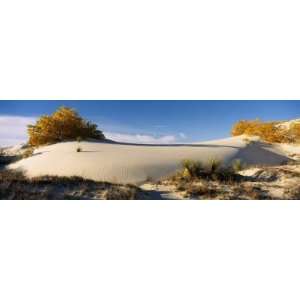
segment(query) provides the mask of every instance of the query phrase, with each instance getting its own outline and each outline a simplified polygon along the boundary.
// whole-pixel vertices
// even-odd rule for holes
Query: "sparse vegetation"
[[[285,193],[287,198],[291,200],[300,200],[300,186],[298,185],[295,186],[290,188],[286,188]]]
[[[237,160],[227,167],[222,166],[205,168],[201,168],[196,176],[185,176],[184,168],[172,176],[160,182],[160,186],[166,186],[168,190],[174,190],[181,198],[196,199],[216,199],[229,200],[233,199],[242,200],[275,199],[300,199],[300,189],[298,184],[300,176],[300,172],[298,165],[270,166],[254,166],[252,175],[242,175],[244,171],[248,174],[250,169],[244,169],[244,165],[241,160]],[[182,164],[190,170],[193,170],[193,160],[188,163]]]
[[[202,165],[200,162],[191,160],[184,160],[182,164],[183,169],[170,178],[175,182],[183,181],[185,182],[197,180],[202,179],[210,180],[225,181],[239,181],[242,177],[238,174],[236,174],[235,170],[231,166],[227,167],[222,166],[222,163],[218,160],[214,159],[210,159],[207,164]]]
[[[105,137],[101,130],[97,130],[97,125],[89,122],[80,117],[76,111],[70,108],[65,107],[61,107],[55,112],[51,115],[45,115],[41,117],[37,120],[36,124],[28,126],[29,142],[30,146],[38,146],[47,144],[51,144],[64,141],[78,139],[80,136],[80,139],[85,138],[83,139],[91,138],[99,140],[103,140]]]
[[[132,185],[115,185],[110,187],[104,192],[103,196],[105,200],[132,200],[139,199],[139,192],[138,188]]]
[[[208,172],[211,173],[216,173],[219,169],[221,166],[221,162],[218,160],[213,158],[211,159],[210,159],[207,165]]]
[[[26,149],[22,155],[22,158],[28,158],[32,156],[34,152],[34,148],[32,147],[30,147]]]
[[[115,184],[104,182],[97,182],[79,177],[68,177],[46,176],[42,176],[29,179],[22,172],[7,170],[2,170],[0,173],[0,199],[17,199],[21,200],[26,199],[43,199],[47,200],[56,199],[105,199],[109,200],[122,199],[143,199],[145,192],[139,188],[133,185],[127,185]]]
[[[237,136],[245,134],[248,135],[256,136],[260,137],[263,141],[273,143],[295,143],[300,141],[300,124],[293,124],[290,128],[286,129],[281,127],[279,122],[264,122],[258,119],[254,120],[241,120],[234,124],[231,133],[233,136]]]
[[[245,164],[243,164],[243,162],[239,159],[237,159],[233,161],[232,164],[232,168],[234,172],[238,172],[243,170],[245,168]]]
[[[203,170],[202,164],[200,162],[196,161],[189,160],[185,159],[187,160],[183,160],[182,164],[183,170],[182,176],[186,178],[194,178],[199,176]]]

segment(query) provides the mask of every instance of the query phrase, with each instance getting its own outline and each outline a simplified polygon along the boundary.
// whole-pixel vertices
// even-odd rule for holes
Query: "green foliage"
[[[42,116],[37,120],[36,124],[28,126],[29,142],[30,146],[37,146],[65,141],[68,140],[73,140],[79,137],[84,139],[89,138],[95,138],[93,139],[103,140],[105,137],[101,131],[97,129],[97,125],[89,122],[80,117],[76,111],[70,108],[65,107],[61,107],[55,112],[51,116],[46,115]]]

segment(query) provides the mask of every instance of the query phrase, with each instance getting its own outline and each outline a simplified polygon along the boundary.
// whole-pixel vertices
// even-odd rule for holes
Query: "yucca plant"
[[[208,163],[208,167],[207,165],[208,171],[210,173],[214,173],[220,168],[221,164],[221,162],[219,160],[215,159],[210,159]]]
[[[182,162],[183,172],[183,176],[186,177],[195,177],[199,176],[199,175],[203,168],[202,169],[202,164],[198,161],[189,160],[185,160]]]
[[[232,162],[231,166],[234,171],[234,172],[238,172],[244,169],[245,166],[244,165],[240,159],[237,159]]]

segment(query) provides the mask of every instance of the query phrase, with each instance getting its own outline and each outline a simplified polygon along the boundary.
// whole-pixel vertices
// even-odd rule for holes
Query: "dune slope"
[[[80,145],[82,152],[75,152],[78,146],[78,142],[65,142],[43,147],[37,149],[32,157],[21,160],[9,166],[10,169],[19,169],[24,171],[29,177],[33,177],[42,175],[77,176],[99,181],[105,181],[121,183],[130,183],[139,184],[149,180],[158,180],[173,173],[179,168],[183,159],[189,159],[201,161],[205,164],[210,159],[216,159],[228,164],[235,159],[239,159],[248,164],[278,165],[288,160],[287,156],[280,148],[257,141],[250,144],[247,144],[242,137],[233,137],[228,139],[212,141],[194,144],[150,145],[131,144],[107,142],[81,142]]]

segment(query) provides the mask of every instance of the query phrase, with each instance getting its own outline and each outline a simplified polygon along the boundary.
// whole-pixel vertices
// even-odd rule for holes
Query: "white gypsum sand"
[[[84,141],[79,144],[78,142],[65,142],[42,147],[36,149],[33,156],[19,161],[9,166],[10,169],[16,169],[24,171],[27,176],[32,177],[44,175],[71,176],[79,176],[98,181],[105,181],[121,183],[130,183],[139,184],[149,180],[158,180],[164,177],[172,174],[181,167],[181,162],[185,159],[197,160],[205,164],[212,159],[218,160],[225,164],[229,164],[236,159],[240,159],[243,163],[256,165],[260,164],[267,165],[278,165],[287,161],[288,159],[284,151],[279,147],[258,141],[249,142],[244,136],[239,136],[225,139],[193,144],[151,145],[132,144],[109,142],[90,142]],[[78,145],[83,150],[80,152],[76,152]]]

